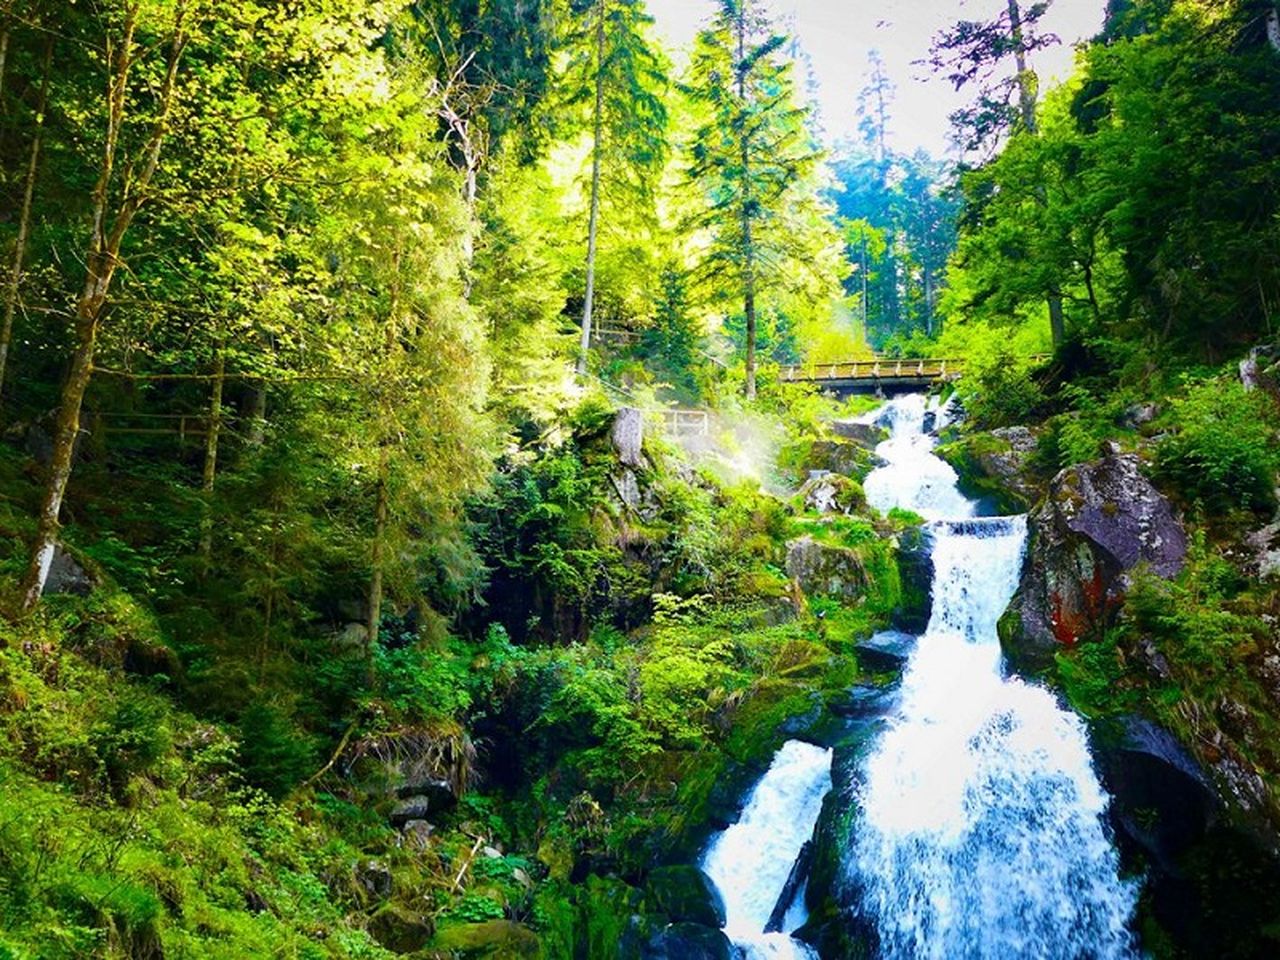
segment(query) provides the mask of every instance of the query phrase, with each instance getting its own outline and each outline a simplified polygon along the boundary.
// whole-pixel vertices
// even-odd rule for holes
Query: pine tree
[[[652,206],[652,186],[665,163],[667,115],[663,95],[667,81],[661,57],[648,39],[647,30],[652,21],[640,0],[577,0],[572,10],[577,15],[567,44],[573,54],[564,78],[570,105],[588,105],[591,135],[587,245],[585,265],[585,285],[577,367],[579,376],[586,372],[592,332],[601,212],[606,191],[620,201]]]
[[[756,395],[758,298],[765,272],[776,273],[791,244],[784,227],[793,193],[812,171],[818,158],[805,123],[806,111],[795,104],[790,65],[779,55],[787,40],[774,32],[758,0],[722,0],[711,24],[699,34],[691,69],[690,93],[705,107],[707,117],[697,131],[691,151],[690,177],[701,187],[708,205],[692,218],[692,226],[709,229],[712,239],[701,265],[703,276],[712,281],[718,295],[741,297],[745,331],[745,395],[750,399]]]

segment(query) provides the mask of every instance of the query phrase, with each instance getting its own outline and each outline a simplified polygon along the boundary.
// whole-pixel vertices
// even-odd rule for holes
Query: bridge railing
[[[813,382],[837,380],[870,381],[885,379],[948,379],[961,374],[965,366],[964,358],[928,358],[924,359],[889,359],[796,365],[782,367],[781,378],[784,382]]]

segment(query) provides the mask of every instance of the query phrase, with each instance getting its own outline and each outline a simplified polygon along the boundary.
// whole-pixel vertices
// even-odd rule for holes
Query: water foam
[[[1116,960],[1134,955],[1128,924],[1136,899],[1136,885],[1118,878],[1118,860],[1103,823],[1108,801],[1095,776],[1083,724],[1044,689],[1004,677],[995,625],[1017,586],[1026,537],[1025,517],[972,520],[973,504],[954,509],[959,494],[923,432],[924,400],[915,396],[887,404],[893,436],[878,449],[889,464],[868,477],[867,494],[930,516],[954,518],[932,524],[935,569],[932,618],[909,661],[903,680],[900,712],[866,763],[857,800],[863,810],[847,860],[849,878],[860,899],[858,909],[878,930],[882,955],[891,958],[1090,958]]]
[[[770,768],[750,794],[740,820],[714,838],[703,859],[702,867],[724,897],[727,919],[725,931],[745,959],[772,958],[779,960],[806,960],[817,956],[809,947],[787,935],[807,919],[800,896],[787,913],[783,933],[764,933],[804,843],[811,838],[824,797],[831,787],[831,751],[801,741],[788,741],[775,755]]]

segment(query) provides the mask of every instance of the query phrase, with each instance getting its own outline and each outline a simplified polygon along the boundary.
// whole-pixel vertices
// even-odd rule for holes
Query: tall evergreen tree
[[[591,140],[585,280],[577,369],[579,375],[585,374],[592,333],[601,209],[606,191],[644,206],[653,204],[653,185],[665,163],[667,115],[663,95],[667,80],[661,58],[646,34],[653,20],[646,14],[642,0],[574,0],[571,11],[575,16],[567,44],[572,54],[564,79],[570,105],[588,105]]]
[[[774,32],[759,0],[722,0],[710,25],[699,34],[691,68],[691,93],[706,109],[706,118],[697,131],[692,147],[691,177],[703,190],[708,205],[693,218],[693,225],[710,230],[712,240],[702,262],[703,273],[715,278],[719,294],[740,296],[745,329],[745,396],[755,398],[757,373],[757,303],[764,272],[776,273],[787,254],[786,212],[792,194],[814,168],[818,157],[805,123],[806,111],[795,104],[790,64],[779,55],[787,40]]]

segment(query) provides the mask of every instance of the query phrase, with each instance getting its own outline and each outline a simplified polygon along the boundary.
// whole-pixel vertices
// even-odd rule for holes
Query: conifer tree
[[[579,376],[586,372],[594,319],[596,271],[602,204],[607,192],[619,201],[652,206],[652,188],[665,162],[667,112],[662,96],[667,82],[661,57],[646,36],[651,21],[641,0],[576,0],[571,6],[574,24],[566,43],[572,54],[564,79],[569,105],[588,108],[591,137],[585,284],[577,365]]]
[[[697,131],[691,149],[690,177],[701,186],[707,205],[692,218],[692,225],[710,231],[711,240],[700,267],[720,298],[740,298],[745,330],[745,395],[749,399],[756,397],[758,299],[766,272],[776,276],[792,242],[785,228],[792,193],[814,169],[818,157],[805,123],[807,112],[795,103],[790,65],[780,54],[787,40],[774,32],[759,0],[722,0],[711,24],[699,34],[691,68],[690,94],[705,108],[706,118]]]

